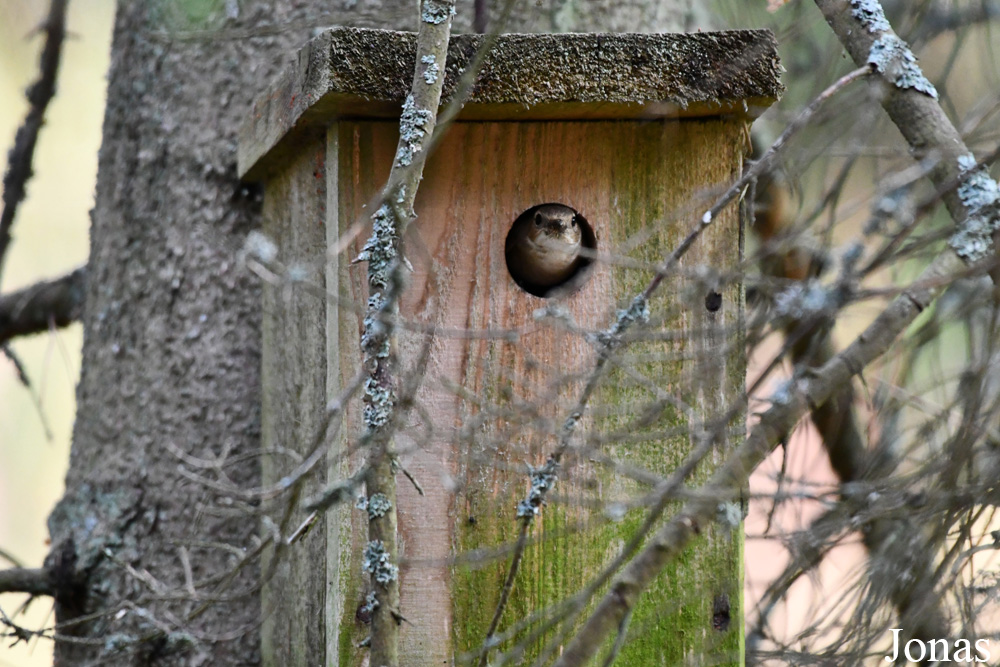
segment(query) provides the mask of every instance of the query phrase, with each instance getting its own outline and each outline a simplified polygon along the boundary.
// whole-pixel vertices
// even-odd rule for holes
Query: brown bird
[[[550,290],[563,284],[574,275],[584,262],[580,254],[582,242],[582,232],[577,212],[568,206],[551,203],[539,205],[527,210],[514,222],[506,238],[505,255],[508,269],[515,282],[527,291],[538,296],[546,296]]]

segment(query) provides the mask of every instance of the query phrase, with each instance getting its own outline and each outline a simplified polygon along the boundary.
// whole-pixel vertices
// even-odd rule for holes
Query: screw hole
[[[713,290],[706,295],[705,300],[705,308],[710,312],[717,312],[722,307],[722,295],[718,292]]]
[[[730,604],[728,595],[724,594],[716,595],[713,601],[713,613],[712,626],[714,630],[722,632],[728,630],[731,621]]]

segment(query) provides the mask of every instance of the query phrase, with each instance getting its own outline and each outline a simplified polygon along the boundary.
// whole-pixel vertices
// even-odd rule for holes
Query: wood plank
[[[282,282],[264,287],[262,382],[262,478],[265,485],[276,483],[295,468],[298,462],[292,453],[304,458],[323,421],[327,399],[327,340],[324,302],[301,284]],[[327,541],[324,519],[300,541],[282,550],[272,576],[267,578],[274,555],[273,548],[264,562],[265,581],[262,596],[262,656],[265,666],[311,665],[326,652],[326,589],[317,583],[326,581]],[[268,182],[263,209],[263,232],[277,245],[279,261],[302,272],[306,280],[323,290],[325,280],[323,268],[326,243],[326,142],[318,140],[305,148],[283,171]],[[267,514],[274,524],[280,524],[289,498],[284,493]],[[310,478],[302,495],[314,493],[325,485],[326,471],[321,469]],[[305,519],[305,513],[299,510],[290,517],[284,538]]]
[[[653,265],[678,243],[699,218],[696,205],[738,172],[744,147],[744,124],[734,119],[705,121],[464,123],[455,126],[428,164],[416,207],[419,217],[406,241],[406,253],[414,268],[401,312],[411,327],[436,329],[412,419],[396,440],[404,465],[418,478],[426,493],[421,498],[400,475],[398,503],[402,552],[402,614],[415,622],[403,626],[401,653],[411,665],[439,665],[482,640],[509,562],[504,556],[471,565],[451,559],[474,550],[499,548],[516,535],[515,505],[527,492],[526,463],[541,465],[595,358],[586,336],[534,318],[534,312],[548,302],[521,291],[508,276],[502,251],[508,227],[523,210],[542,202],[561,202],[579,210],[594,226],[603,258],[580,291],[559,302],[583,331],[606,330],[619,308],[651,278]],[[641,512],[630,511],[619,524],[607,521],[608,512],[643,489],[597,465],[586,455],[568,458],[551,504],[537,523],[503,628],[577,590],[612,558],[640,521]],[[739,396],[743,383],[742,288],[740,283],[712,284],[673,279],[651,306],[659,330],[676,335],[673,342],[642,342],[629,349],[631,367],[672,397],[694,407],[695,414],[713,414]],[[697,547],[646,595],[633,623],[643,635],[625,651],[634,664],[674,664],[694,649],[714,651],[723,664],[737,664],[743,623],[713,630],[720,599],[728,599],[732,618],[741,619],[742,540],[706,527]],[[602,386],[592,410],[581,424],[581,435],[601,440],[601,454],[666,475],[690,450],[691,417],[670,407],[639,429],[634,421],[657,397],[631,375],[617,372]],[[368,213],[362,209],[385,180],[395,147],[394,123],[340,121],[340,229]],[[740,255],[740,220],[735,205],[719,216],[684,261],[683,267],[734,267]],[[350,304],[365,303],[364,265],[350,267],[341,285]],[[413,332],[399,336],[404,360],[412,365],[424,336]],[[357,342],[341,337],[340,362],[361,357]],[[349,618],[354,602],[346,605],[341,637],[364,635]],[[351,643],[341,640],[341,664],[359,664]],[[718,289],[721,307],[708,312],[705,293]],[[629,259],[631,266],[606,261],[609,257]],[[345,255],[355,256],[365,234]],[[347,596],[363,593],[356,584]],[[741,415],[731,425],[742,429]]]

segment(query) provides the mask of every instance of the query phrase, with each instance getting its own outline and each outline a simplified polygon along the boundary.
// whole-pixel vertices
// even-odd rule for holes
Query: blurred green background
[[[89,212],[92,206],[104,106],[114,4],[111,0],[69,2],[68,29],[58,81],[57,94],[50,105],[35,154],[33,179],[27,185],[27,198],[19,208],[5,262],[0,291],[6,292],[48,277],[56,277],[84,263],[88,254]],[[47,551],[46,517],[62,492],[68,456],[80,362],[81,326],[14,341],[12,347],[24,366],[32,385],[30,393],[18,381],[13,363],[0,356],[0,550],[30,567],[40,567]],[[0,0],[0,144],[6,169],[6,154],[28,107],[23,91],[38,77],[38,59],[45,38],[35,30],[45,18],[49,3],[36,0]],[[51,642],[37,641],[12,647],[9,640],[0,643],[0,667],[52,665]],[[33,629],[52,622],[51,601],[41,597],[14,621]],[[22,606],[24,596],[2,595],[0,605],[9,616]],[[0,567],[9,567],[6,558],[0,556]]]

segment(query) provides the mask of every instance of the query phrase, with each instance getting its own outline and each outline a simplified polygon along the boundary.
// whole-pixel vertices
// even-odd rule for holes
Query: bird
[[[539,296],[547,296],[550,291],[564,284],[587,262],[581,255],[583,236],[580,216],[573,208],[557,203],[549,203],[535,206],[527,210],[516,219],[506,238],[505,255],[508,271],[517,284],[530,293]]]

